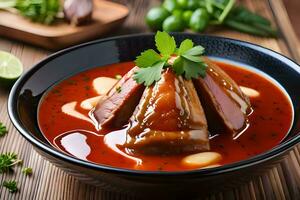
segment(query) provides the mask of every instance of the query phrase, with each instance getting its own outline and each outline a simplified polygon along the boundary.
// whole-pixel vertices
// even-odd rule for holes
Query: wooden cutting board
[[[32,22],[22,16],[5,11],[0,11],[0,35],[13,39],[40,46],[49,49],[56,50],[82,42],[97,38],[105,33],[121,24],[125,19],[129,12],[128,8],[120,4],[107,1],[95,0],[93,15],[93,21],[89,24],[77,27],[69,24],[63,20],[59,20],[52,25],[45,25]]]

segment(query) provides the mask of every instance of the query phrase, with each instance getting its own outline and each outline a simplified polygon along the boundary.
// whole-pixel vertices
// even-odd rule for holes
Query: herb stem
[[[17,160],[9,165],[9,167],[10,167],[14,166],[18,164],[22,164],[23,160],[19,159],[20,160]]]
[[[205,5],[208,12],[209,13],[213,13],[212,1],[210,0],[205,0]]]
[[[229,1],[226,6],[222,13],[218,19],[218,21],[220,21],[222,23],[228,15],[232,9],[235,3],[235,0],[229,0]]]

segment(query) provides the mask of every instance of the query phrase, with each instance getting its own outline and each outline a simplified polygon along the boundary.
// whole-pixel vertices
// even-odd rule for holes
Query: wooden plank
[[[285,6],[289,17],[295,32],[299,40],[300,36],[300,26],[298,25],[299,23],[300,12],[299,11],[300,5],[300,1],[296,0],[283,0]],[[299,47],[298,49],[300,49]]]
[[[276,21],[284,39],[290,51],[291,55],[294,59],[296,61],[300,62],[300,44],[295,32],[294,31],[285,7],[282,1],[283,0],[269,0],[271,8],[274,13],[275,16],[277,16],[277,20]]]
[[[34,173],[32,177],[26,177],[21,173],[20,168],[17,168],[14,174],[5,174],[0,176],[0,183],[8,179],[17,179],[21,191],[15,194],[11,194],[1,187],[0,190],[0,199],[65,199],[117,199],[121,200],[126,199],[131,200],[135,198],[101,190],[92,186],[87,185],[78,181],[45,160],[34,151],[31,145],[20,136],[10,122],[7,115],[6,111],[8,91],[0,90],[0,121],[7,125],[9,131],[8,135],[0,139],[0,152],[7,152],[12,151],[18,153],[20,157],[24,159],[24,166],[29,166],[33,167]],[[296,199],[299,195],[300,159],[299,150],[300,146],[297,146],[284,160],[284,162],[269,171],[264,175],[260,177],[254,177],[250,182],[227,191],[209,195],[207,199],[213,200],[222,199],[272,199],[276,198],[283,199]],[[123,34],[149,31],[145,26],[143,21],[146,10],[151,6],[159,3],[159,0],[154,1],[144,0],[114,0],[127,5],[131,12],[124,26],[111,35]],[[20,58],[24,64],[25,69],[29,69],[32,65],[50,53],[39,48],[8,40],[0,39],[0,49],[11,52]],[[260,38],[224,29],[219,29],[215,30],[210,30],[206,33],[249,41],[275,50],[289,56],[293,56],[284,39]],[[263,14],[270,19],[273,19],[267,0],[242,0],[241,2],[253,10]],[[278,7],[279,12],[283,7]]]

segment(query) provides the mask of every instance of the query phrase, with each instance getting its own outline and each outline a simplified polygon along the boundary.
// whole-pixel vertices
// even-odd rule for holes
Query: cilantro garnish
[[[191,40],[187,39],[181,43],[186,43],[182,45],[181,45],[178,51],[179,55],[174,62],[173,67],[174,70],[177,75],[185,74],[184,75],[187,80],[189,80],[192,78],[196,78],[200,77],[204,78],[206,74],[206,70],[207,66],[201,58],[200,55],[204,54],[204,48],[201,46],[197,46],[190,48],[193,43]]]
[[[0,122],[0,137],[1,137],[8,133],[6,126],[4,125]]]
[[[149,86],[154,82],[160,80],[161,76],[161,73],[166,62],[160,61],[150,67],[144,68],[139,69],[134,76],[134,79],[137,81],[135,82],[142,84],[143,82],[145,86]]]
[[[146,68],[152,66],[156,63],[160,61],[161,61],[161,56],[156,52],[152,49],[150,49],[141,53],[141,55],[137,57],[137,59],[135,61],[136,65],[141,68]]]
[[[9,192],[14,193],[18,191],[17,182],[13,180],[9,181],[4,181],[3,183],[3,187],[7,188],[9,191]]]
[[[161,54],[163,56],[167,57],[171,55],[175,52],[176,48],[176,42],[174,38],[167,33],[166,32],[162,32],[158,31],[155,36],[155,38],[156,46],[158,50]]]
[[[203,61],[200,56],[204,53],[204,49],[201,45],[194,46],[193,40],[187,39],[182,42],[178,49],[177,47],[175,39],[167,33],[158,31],[155,37],[155,41],[157,49],[159,53],[152,49],[149,49],[143,52],[136,58],[135,63],[139,68],[135,73],[133,78],[135,79],[137,83],[143,84],[148,87],[156,81],[160,80],[163,69],[169,67],[178,75],[183,75],[188,81],[192,78],[205,77],[207,65]],[[170,58],[175,58],[174,63],[168,62]]]
[[[10,171],[14,170],[13,169],[13,165],[14,166],[18,164],[22,163],[22,160],[18,159],[16,154],[14,153],[5,153],[0,155],[0,174],[3,173]]]

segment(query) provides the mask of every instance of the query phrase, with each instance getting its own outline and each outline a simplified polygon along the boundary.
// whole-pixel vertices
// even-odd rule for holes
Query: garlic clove
[[[93,7],[93,0],[65,0],[64,5],[64,15],[66,20],[67,20],[72,24],[77,26],[88,22],[91,21],[92,17]]]
[[[194,154],[187,156],[182,159],[182,164],[188,167],[198,167],[200,168],[207,167],[212,165],[216,165],[222,158],[221,154],[220,154],[216,152],[202,152],[200,153]]]
[[[109,90],[113,88],[113,87],[118,81],[119,80],[107,77],[99,77],[93,80],[93,87],[96,92],[100,95],[102,95],[106,94]]]

